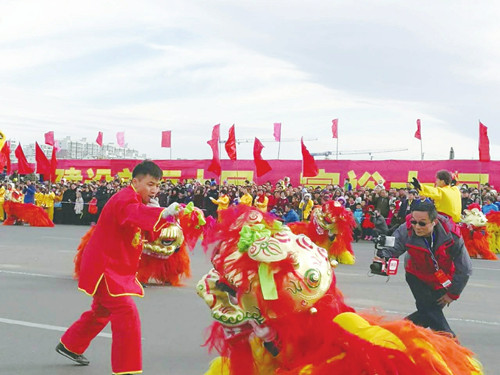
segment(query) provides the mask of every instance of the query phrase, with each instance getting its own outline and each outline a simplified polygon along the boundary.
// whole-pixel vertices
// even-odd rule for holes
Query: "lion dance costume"
[[[494,247],[491,246],[491,235],[489,229],[490,228],[487,224],[489,220],[481,211],[479,204],[471,204],[464,212],[460,225],[461,234],[470,257],[473,258],[480,258],[488,260],[497,260],[497,258],[493,251]]]
[[[296,234],[303,234],[307,236],[317,245],[328,250],[329,259],[345,264],[354,264],[355,259],[351,244],[353,237],[353,231],[356,226],[355,220],[351,212],[345,209],[340,202],[334,201],[329,201],[320,207],[315,208],[311,213],[309,222],[295,222],[288,225],[292,232]]]
[[[137,279],[143,284],[153,281],[162,284],[169,284],[173,286],[180,286],[182,280],[191,276],[190,261],[188,249],[193,250],[198,239],[202,236],[204,228],[207,223],[201,210],[195,207],[192,202],[182,208],[176,221],[173,216],[169,218],[169,224],[160,231],[156,238],[150,237],[143,244],[143,251],[140,260],[137,275]],[[75,257],[75,264],[74,277],[78,279],[82,254],[95,228],[93,226],[82,238]]]
[[[496,211],[490,211],[486,216],[488,221],[486,226],[489,234],[489,240],[490,250],[495,253],[500,254],[500,212]]]
[[[42,208],[30,203],[25,204],[23,201],[22,194],[18,192],[12,184],[11,184],[6,192],[5,192],[3,208],[7,217],[3,223],[3,225],[12,225],[25,222],[31,226],[40,227],[54,227],[54,224],[46,212]]]
[[[473,357],[472,353],[447,336],[417,326],[406,320],[388,322],[376,317],[362,317],[346,304],[341,293],[336,287],[335,276],[327,252],[302,234],[296,234],[269,215],[249,207],[236,206],[222,212],[218,222],[205,240],[206,245],[213,247],[212,262],[214,267],[198,282],[197,291],[209,307],[214,320],[207,343],[210,349],[216,349],[221,356],[213,360],[206,375],[264,375],[375,374],[382,375],[447,374],[482,374],[481,365]]]

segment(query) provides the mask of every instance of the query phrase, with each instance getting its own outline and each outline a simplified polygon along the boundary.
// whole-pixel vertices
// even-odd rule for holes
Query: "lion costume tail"
[[[84,235],[81,239],[80,243],[77,248],[77,252],[74,258],[74,273],[73,275],[74,279],[79,279],[82,256],[83,252],[93,233],[95,229],[95,226],[92,226]]]

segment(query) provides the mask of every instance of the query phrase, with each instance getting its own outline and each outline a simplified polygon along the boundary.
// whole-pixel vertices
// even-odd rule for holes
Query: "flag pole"
[[[281,140],[281,136],[280,134],[280,139],[278,147],[278,154],[277,158],[279,161],[280,150]]]
[[[421,159],[423,162],[424,156],[423,152],[422,139],[420,139],[421,153]]]
[[[338,136],[337,134],[336,145],[336,160],[338,160],[339,153],[338,150]]]

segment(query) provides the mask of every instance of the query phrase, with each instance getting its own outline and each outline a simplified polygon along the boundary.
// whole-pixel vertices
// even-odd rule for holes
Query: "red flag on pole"
[[[161,147],[166,148],[171,148],[171,131],[162,131],[162,136]]]
[[[414,137],[420,140],[421,140],[421,120],[419,119],[417,119],[417,129],[415,133]]]
[[[103,145],[103,132],[100,132],[99,130],[98,135],[96,141],[97,144],[102,147]]]
[[[274,123],[274,131],[273,135],[275,139],[275,141],[280,142],[281,138],[281,123]]]
[[[302,167],[302,171],[303,177],[315,177],[319,172],[317,165],[316,165],[314,157],[310,154],[303,142],[303,137],[301,137],[301,148],[303,160]]]
[[[228,139],[225,144],[225,149],[227,153],[229,158],[234,161],[237,160],[236,144],[235,131],[235,125],[232,125],[229,131]]]
[[[11,172],[10,146],[10,142],[5,142],[1,150],[0,151],[0,172],[4,172],[2,171],[6,165],[7,169],[6,171],[9,176]]]
[[[479,123],[479,160],[482,161],[490,161],[489,142],[489,140],[487,132],[487,127],[480,122]]]
[[[338,119],[334,119],[333,121],[332,119],[332,138],[338,138]]]
[[[262,158],[261,153],[264,147],[260,140],[257,138],[255,138],[254,143],[253,151],[254,161],[256,167],[256,171],[257,177],[260,177],[265,174],[272,170],[271,166],[270,165],[267,161]]]
[[[49,145],[54,146],[55,142],[54,137],[54,132],[52,131],[50,131],[44,134],[45,140],[45,144]]]
[[[57,148],[55,147],[53,147],[52,152],[50,164],[50,180],[51,182],[55,182],[56,180],[57,174],[56,176],[57,162],[56,154],[57,152]]]
[[[22,149],[21,144],[19,144],[15,151],[15,155],[18,160],[18,174],[30,174],[34,172],[34,170],[29,164]]]
[[[212,149],[213,157],[210,165],[207,170],[212,172],[219,176],[221,175],[221,166],[220,161],[218,143],[219,145],[220,129],[220,124],[218,124],[213,127],[211,140],[207,141]]]
[[[125,138],[124,132],[117,132],[116,136],[117,138],[117,144],[121,147],[125,147]]]
[[[35,146],[36,171],[38,174],[43,175],[45,180],[47,180],[51,173],[51,164],[47,158],[43,151],[40,147],[36,141]]]

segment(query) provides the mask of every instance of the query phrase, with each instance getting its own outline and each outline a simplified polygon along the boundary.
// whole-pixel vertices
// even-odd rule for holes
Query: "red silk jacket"
[[[161,218],[163,208],[157,207],[149,207],[142,203],[140,195],[130,186],[113,195],[103,208],[94,232],[83,253],[78,288],[90,295],[94,295],[103,276],[111,296],[135,295],[143,297],[144,293],[143,288],[136,278],[136,274],[142,250],[143,231],[157,232],[166,224],[166,220]]]

